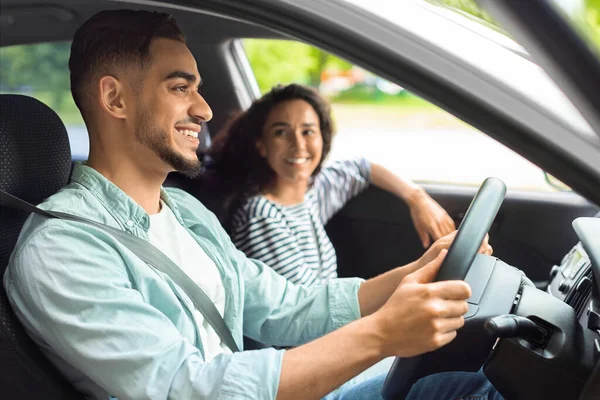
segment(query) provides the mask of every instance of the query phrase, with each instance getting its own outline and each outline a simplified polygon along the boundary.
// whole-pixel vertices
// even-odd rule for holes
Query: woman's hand
[[[435,241],[456,230],[454,222],[447,212],[421,188],[415,188],[414,191],[406,200],[409,207],[413,223],[424,248],[428,248],[431,242],[431,237]]]

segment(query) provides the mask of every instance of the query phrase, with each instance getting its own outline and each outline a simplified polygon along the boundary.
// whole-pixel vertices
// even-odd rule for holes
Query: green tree
[[[23,45],[0,48],[0,84],[2,91],[30,91],[36,93],[43,93],[50,107],[61,110],[66,96],[70,96],[70,89],[68,63],[70,45],[67,41],[57,43],[47,43],[32,45]]]
[[[289,40],[263,39],[245,39],[243,42],[246,53],[262,93],[269,91],[272,87],[278,84],[300,83],[316,87],[320,84],[321,74],[325,69],[330,68],[345,70],[352,68],[352,64],[320,49],[303,43]]]
[[[278,84],[284,84],[294,82],[309,84],[311,80],[311,72],[316,66],[317,60],[311,46],[298,42],[283,40],[246,39],[243,43],[248,58],[262,93],[268,91],[274,86]]]
[[[600,0],[586,0],[585,20],[583,24],[585,28],[585,32],[591,41],[595,44],[596,50],[600,50]]]

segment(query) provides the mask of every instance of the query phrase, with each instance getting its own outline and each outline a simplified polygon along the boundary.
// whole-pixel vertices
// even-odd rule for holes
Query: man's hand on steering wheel
[[[371,319],[373,323],[368,325],[373,327],[380,351],[385,356],[391,356],[410,357],[434,350],[447,344],[456,337],[456,330],[463,326],[464,322],[463,316],[468,310],[467,300],[471,294],[470,286],[466,282],[458,280],[454,281],[431,282],[436,276],[446,254],[446,250],[441,250],[435,259],[418,270],[407,275],[402,281],[386,303],[376,312],[367,318]]]
[[[420,268],[424,266],[436,258],[440,252],[444,249],[448,250],[456,235],[457,231],[454,231],[449,234],[439,239],[431,245],[427,251],[421,256],[417,262]],[[486,235],[477,253],[488,255],[492,255],[493,249],[491,245],[489,245],[489,235]]]

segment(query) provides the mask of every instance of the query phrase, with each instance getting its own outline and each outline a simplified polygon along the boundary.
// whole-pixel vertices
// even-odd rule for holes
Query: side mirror
[[[556,178],[545,171],[543,171],[545,180],[551,187],[559,191],[571,191],[572,189]]]

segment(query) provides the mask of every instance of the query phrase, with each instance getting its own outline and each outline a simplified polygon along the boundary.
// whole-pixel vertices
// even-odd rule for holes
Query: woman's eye
[[[304,132],[303,130],[303,135],[308,136],[312,135],[314,134],[314,130],[305,130]]]
[[[285,135],[286,131],[283,129],[278,129],[280,130],[275,130],[274,133],[275,136],[281,136]]]

